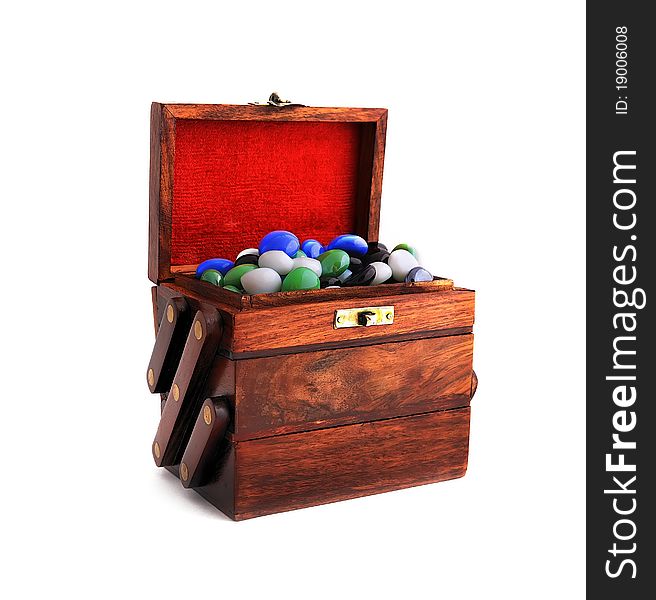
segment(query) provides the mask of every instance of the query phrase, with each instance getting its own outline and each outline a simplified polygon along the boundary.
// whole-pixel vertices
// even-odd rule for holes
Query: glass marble
[[[239,265],[249,264],[258,265],[258,261],[259,259],[258,255],[250,254],[244,254],[237,258],[235,262],[235,266],[241,266]]]
[[[325,288],[341,287],[342,281],[338,278],[330,276],[328,277],[324,277],[320,278],[320,285],[322,289]]]
[[[317,289],[321,288],[319,278],[313,270],[305,267],[301,267],[291,271],[284,279],[282,285],[282,291],[306,290]]]
[[[366,254],[368,249],[368,244],[362,237],[352,234],[346,234],[335,237],[328,245],[327,250],[339,249],[351,254],[361,256]]]
[[[225,286],[233,286],[240,289],[243,289],[241,283],[241,278],[244,274],[257,268],[257,265],[247,264],[236,266],[226,273],[223,284]]]
[[[287,275],[293,268],[294,260],[284,252],[279,250],[271,250],[260,255],[258,262],[259,266],[264,268],[264,267],[272,269],[282,276]]]
[[[322,244],[316,240],[312,239],[308,239],[303,242],[301,248],[308,258],[317,258],[321,252],[322,248]]]
[[[309,268],[315,272],[319,278],[322,276],[322,263],[318,260],[306,257],[301,257],[293,259],[293,269],[304,267]]]
[[[354,274],[343,282],[343,285],[346,287],[363,286],[370,285],[376,276],[376,269],[373,265],[368,265],[362,270],[358,273]]]
[[[415,248],[407,244],[403,243],[397,245],[393,248],[393,252],[394,251],[401,249],[405,250],[409,252],[416,258],[418,258],[418,254]]]
[[[249,294],[254,294],[273,293],[281,290],[282,282],[281,275],[271,268],[264,267],[252,270],[244,274],[241,278],[241,284],[245,292]]]
[[[409,252],[403,249],[392,251],[388,259],[388,264],[392,270],[392,275],[395,281],[399,282],[403,282],[407,274],[413,269],[419,265],[415,257]]]
[[[322,267],[322,276],[339,276],[349,267],[350,261],[350,257],[344,250],[338,249],[327,250],[327,251],[320,255],[318,259]]]
[[[260,254],[273,250],[277,250],[285,252],[290,257],[294,256],[301,246],[298,239],[292,232],[281,230],[277,230],[269,233],[263,237],[259,245],[259,250]]]
[[[240,289],[234,286],[230,285],[225,285],[227,286],[223,286],[223,289],[231,291],[237,293],[241,294],[242,292]]]
[[[431,273],[427,270],[421,266],[417,266],[409,271],[404,280],[406,283],[421,282],[425,282],[432,281],[433,277]]]
[[[200,278],[201,281],[205,281],[212,284],[217,286],[221,286],[223,277],[219,271],[215,269],[206,269],[202,274]]]
[[[292,258],[296,258],[307,257],[307,254],[301,249],[299,249],[293,256]]]
[[[256,248],[248,248],[243,250],[238,254],[236,258],[238,259],[242,256],[250,254],[252,254],[256,256],[259,256],[259,250]]]
[[[349,268],[342,273],[342,274],[338,276],[338,281],[343,282],[353,275]]]
[[[391,267],[387,264],[383,262],[374,262],[369,265],[375,268],[376,272],[374,279],[370,283],[370,285],[379,285],[386,282],[392,278],[392,271]]]
[[[196,278],[200,278],[203,272],[208,269],[214,269],[219,271],[223,276],[234,266],[234,262],[227,259],[221,258],[213,258],[205,261],[199,264],[195,273]]]

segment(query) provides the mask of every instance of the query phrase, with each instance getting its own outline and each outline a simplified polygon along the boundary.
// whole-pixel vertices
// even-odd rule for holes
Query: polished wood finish
[[[472,327],[474,322],[474,292],[465,290],[436,291],[429,296],[425,294],[413,294],[379,297],[375,303],[369,299],[342,301],[331,301],[265,308],[239,312],[234,315],[234,329],[240,333],[234,336],[228,349],[235,353],[258,351],[302,345],[319,345],[332,342],[346,343],[351,340],[368,340],[374,344],[379,337],[462,327]],[[394,323],[382,326],[333,329],[333,322],[336,309],[391,305],[395,308]]]
[[[179,297],[170,300],[161,318],[157,333],[156,340],[147,370],[147,382],[151,393],[161,393],[170,390],[177,367],[180,360],[191,322],[191,312],[185,298]]]
[[[195,424],[181,460],[180,467],[181,482],[184,487],[198,487],[208,482],[213,474],[219,446],[223,440],[230,419],[228,406],[225,400],[221,398],[207,398],[200,408]]]
[[[207,307],[204,311],[197,311],[187,338],[183,353],[175,375],[171,389],[168,395],[153,444],[153,457],[157,466],[168,466],[178,464],[202,400],[202,390],[210,367],[216,354],[222,331],[221,319],[217,311]]]
[[[149,232],[149,277],[155,284],[171,278],[171,228],[173,209],[173,194],[175,147],[175,123],[177,119],[214,120],[297,121],[349,122],[363,124],[363,134],[359,160],[360,176],[356,200],[356,233],[372,241],[378,238],[387,116],[387,109],[347,108],[327,108],[292,106],[283,107],[227,105],[181,104],[169,104],[153,103],[151,109],[150,209]]]
[[[460,477],[465,474],[467,466],[470,408],[452,410],[326,429],[310,432],[271,437],[235,444],[235,510],[233,518],[237,520],[289,510]],[[205,496],[213,502],[211,493],[208,488]]]
[[[455,336],[288,355],[236,361],[236,374],[225,377],[234,384],[233,398],[235,413],[234,440],[242,440],[322,428],[459,407],[469,406],[472,372],[473,335]],[[226,370],[226,365],[220,362],[217,367]],[[213,376],[218,381],[224,378]]]

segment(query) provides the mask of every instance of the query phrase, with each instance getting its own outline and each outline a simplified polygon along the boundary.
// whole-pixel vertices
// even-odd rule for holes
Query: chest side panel
[[[469,407],[414,416],[261,439],[236,444],[235,518],[239,519],[299,508],[464,476],[467,467],[470,411]]]
[[[473,334],[461,335],[320,351],[235,361],[235,416],[234,433],[236,441],[381,419],[460,407],[469,406],[472,370]]]

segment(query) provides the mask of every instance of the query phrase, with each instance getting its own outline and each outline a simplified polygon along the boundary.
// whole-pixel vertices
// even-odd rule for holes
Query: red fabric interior
[[[355,224],[355,209],[361,130],[359,124],[332,122],[278,122],[177,120],[176,126],[174,187],[172,215],[171,262],[172,266],[195,264],[212,257],[234,258],[244,248],[257,246],[261,238],[271,230],[286,229],[296,234],[300,239],[314,238],[325,244],[338,234],[353,232]]]

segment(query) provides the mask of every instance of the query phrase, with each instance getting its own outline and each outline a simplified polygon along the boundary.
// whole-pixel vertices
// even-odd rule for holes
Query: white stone
[[[403,249],[392,251],[388,259],[388,264],[392,271],[392,275],[395,281],[399,282],[403,282],[409,271],[415,267],[419,266],[417,259],[409,252]]]
[[[376,274],[370,285],[378,285],[383,283],[389,280],[392,276],[392,270],[390,266],[383,262],[378,261],[370,263],[376,270]]]
[[[314,271],[319,278],[322,274],[322,265],[318,260],[307,257],[299,257],[293,259],[293,265],[292,269],[303,267],[308,268]]]
[[[243,250],[237,255],[236,259],[238,259],[242,256],[247,255],[252,255],[259,256],[259,250],[256,248],[248,248],[244,250]]]
[[[293,259],[284,252],[279,250],[272,250],[263,253],[258,260],[259,267],[272,269],[282,276],[287,275],[294,267]]]
[[[245,292],[249,294],[253,294],[272,293],[280,291],[282,284],[281,276],[273,269],[267,267],[254,269],[244,274],[241,278],[241,284]]]

